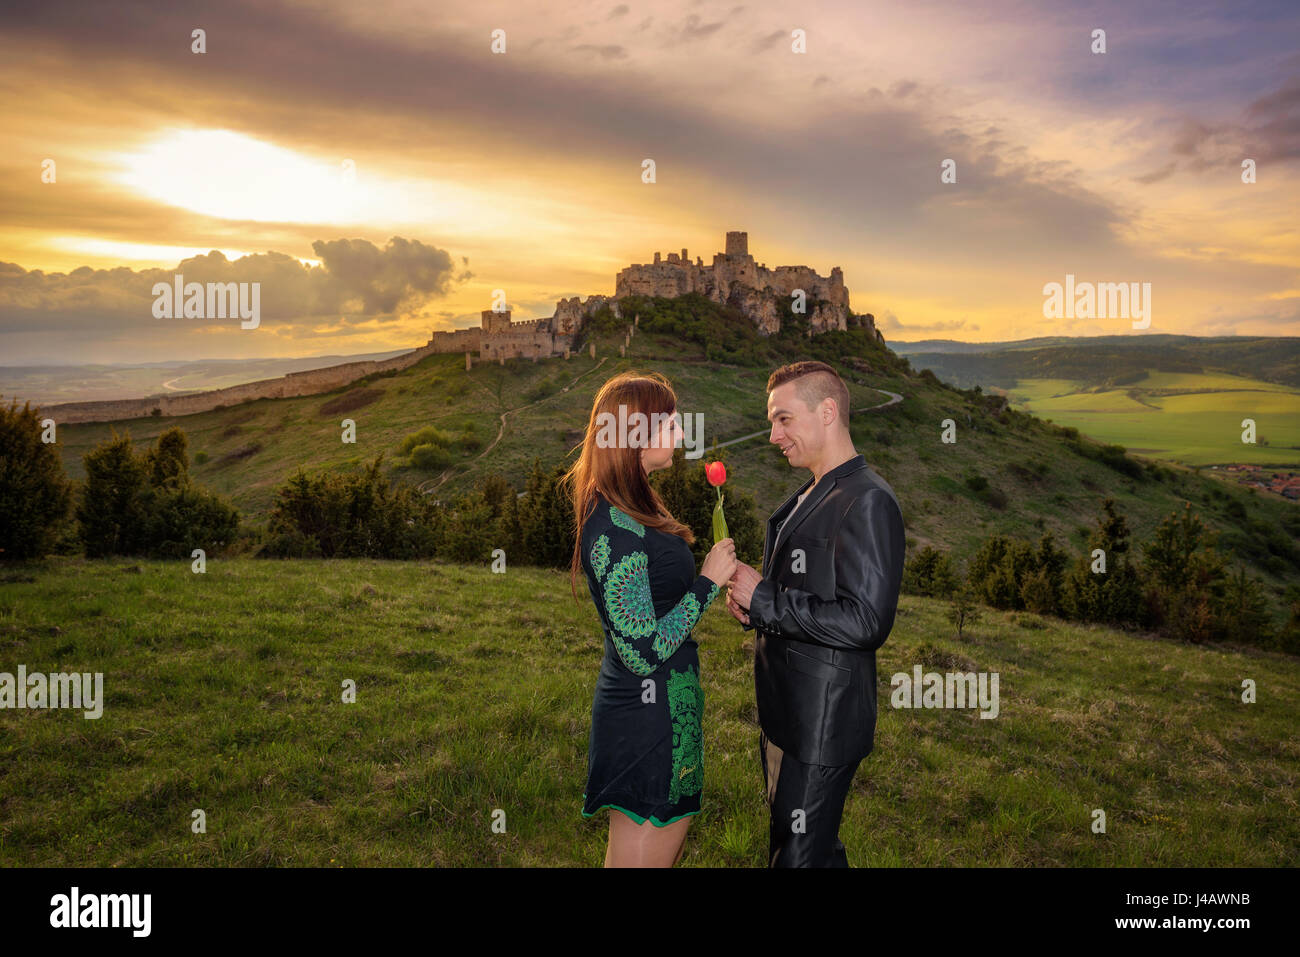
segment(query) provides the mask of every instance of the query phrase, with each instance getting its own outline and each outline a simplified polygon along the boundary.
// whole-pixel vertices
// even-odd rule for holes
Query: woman
[[[700,686],[697,644],[690,636],[693,626],[736,568],[734,544],[730,537],[716,543],[695,575],[691,529],[673,518],[647,480],[650,472],[671,466],[674,447],[681,434],[674,391],[661,375],[624,372],[607,381],[596,396],[579,459],[565,477],[571,488],[577,533],[571,567],[571,586],[575,599],[577,571],[583,571],[604,627],[604,654],[594,694],[583,817],[610,808],[610,824],[605,866],[671,866],[680,858],[691,816],[699,812],[703,778],[702,729],[703,692]],[[637,412],[644,416],[646,429],[636,430]],[[632,425],[624,436],[616,433],[620,424]]]

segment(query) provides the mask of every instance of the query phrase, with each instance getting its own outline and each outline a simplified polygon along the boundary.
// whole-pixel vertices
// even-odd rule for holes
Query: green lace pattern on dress
[[[672,725],[672,770],[670,782],[669,802],[674,803],[682,797],[701,793],[703,781],[703,753],[701,735],[701,725],[704,697],[698,674],[692,665],[682,672],[669,669],[667,689]]]
[[[606,609],[614,629],[624,635],[640,638],[655,631],[656,621],[647,568],[648,558],[645,552],[635,551],[625,556],[615,564],[605,582],[604,596]]]
[[[653,650],[663,659],[667,659],[682,642],[690,631],[700,614],[700,606],[694,595],[687,593],[674,609],[659,621],[659,627],[652,645]]]
[[[618,526],[634,533],[639,537],[644,538],[645,532],[645,526],[616,507],[611,505],[610,508],[610,518],[613,523]]]
[[[602,580],[608,567],[610,556],[610,544],[607,536],[602,533],[591,548],[591,562],[598,581]]]

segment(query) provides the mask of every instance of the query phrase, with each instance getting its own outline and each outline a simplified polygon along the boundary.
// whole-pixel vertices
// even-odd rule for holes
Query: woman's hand
[[[701,574],[710,579],[720,588],[724,587],[730,580],[734,573],[737,565],[734,542],[733,538],[725,538],[718,541],[709,552],[704,561],[701,570]]]

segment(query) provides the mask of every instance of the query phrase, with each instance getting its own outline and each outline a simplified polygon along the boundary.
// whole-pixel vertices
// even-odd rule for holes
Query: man
[[[854,449],[848,426],[849,394],[833,367],[805,360],[774,371],[767,384],[771,438],[793,466],[811,470],[812,478],[775,511],[767,523],[762,576],[748,564],[739,564],[728,592],[728,609],[747,629],[756,627],[755,688],[761,728],[759,750],[770,810],[769,861],[770,867],[848,867],[847,854],[837,835],[844,802],[859,763],[873,748],[877,705],[876,649],[884,642],[894,622],[905,557],[905,535],[901,511],[891,488]]]

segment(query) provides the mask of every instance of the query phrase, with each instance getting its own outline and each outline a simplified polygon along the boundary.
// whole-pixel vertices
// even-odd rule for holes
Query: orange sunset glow
[[[746,230],[757,261],[843,270],[855,312],[872,312],[887,341],[939,337],[976,341],[1127,332],[1124,320],[1044,318],[1043,285],[1065,278],[1152,284],[1154,332],[1215,335],[1299,335],[1300,58],[1294,9],[1281,3],[1238,8],[983,5],[842,2],[799,5],[575,3],[554,11],[530,4],[147,3],[53,3],[1,13],[0,336],[6,365],[345,354],[414,348],[433,330],[472,326],[502,288],[517,319],[551,316],[558,298],[611,293],[618,269],[684,247],[708,261],[729,229]],[[266,307],[258,329],[160,322],[149,311],[150,270],[263,281]],[[1096,28],[1105,28],[1107,51],[1093,52]]]

